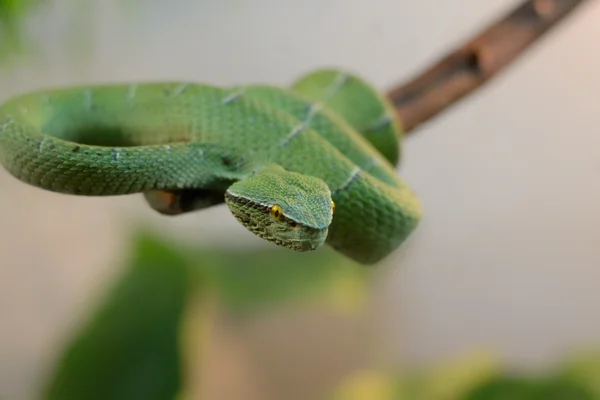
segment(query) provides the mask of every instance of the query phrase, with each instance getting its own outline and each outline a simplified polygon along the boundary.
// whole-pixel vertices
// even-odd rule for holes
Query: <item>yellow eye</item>
[[[331,207],[333,213],[335,210],[335,204],[333,200],[331,202]]]
[[[276,204],[271,207],[270,212],[271,216],[277,220],[281,220],[283,217],[283,211],[281,207],[278,205]]]

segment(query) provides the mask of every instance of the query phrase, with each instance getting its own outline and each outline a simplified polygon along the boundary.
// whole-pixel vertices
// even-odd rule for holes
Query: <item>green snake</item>
[[[413,192],[397,175],[395,168],[401,155],[401,124],[391,104],[367,82],[345,71],[324,69],[306,74],[287,89],[265,84],[222,87],[200,83],[166,82],[77,86],[34,91],[13,97],[0,106],[0,162],[11,175],[28,184],[59,193],[89,196],[108,196],[142,193],[151,208],[164,215],[177,215],[226,203],[234,217],[246,228],[260,238],[296,251],[315,250],[325,243],[342,254],[362,264],[373,264],[388,256],[415,230],[421,218],[421,205]]]

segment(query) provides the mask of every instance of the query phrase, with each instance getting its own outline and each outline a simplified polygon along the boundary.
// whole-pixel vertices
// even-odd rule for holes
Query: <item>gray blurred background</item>
[[[391,350],[384,355],[392,362],[420,366],[475,347],[492,348],[513,366],[528,367],[550,366],[554,359],[576,348],[600,343],[600,178],[600,51],[600,3],[591,1],[487,87],[408,137],[399,173],[421,198],[426,213],[422,224],[406,245],[385,262],[386,278],[378,283],[373,301],[378,319],[375,329]],[[404,80],[520,1],[373,0],[367,1],[317,0],[138,1],[143,7],[98,0],[86,9],[76,0],[54,0],[51,7],[42,7],[26,22],[38,51],[0,69],[0,101],[23,91],[68,84],[168,80],[204,81],[216,84],[263,82],[285,85],[312,68],[335,66],[363,75],[383,91]],[[160,217],[147,208],[141,196],[102,199],[62,196],[22,184],[0,170],[0,398],[28,398],[70,327],[103,292],[127,250],[129,233],[141,221],[185,243],[227,243],[231,246],[268,246],[241,227],[224,206],[181,218]],[[73,42],[72,29],[81,32]]]

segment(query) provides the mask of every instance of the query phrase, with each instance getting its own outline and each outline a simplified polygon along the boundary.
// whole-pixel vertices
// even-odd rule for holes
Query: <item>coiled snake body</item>
[[[325,242],[341,253],[363,264],[377,263],[399,246],[417,226],[421,216],[420,203],[394,171],[400,152],[400,127],[391,105],[367,83],[355,76],[337,70],[319,70],[305,76],[288,88],[260,85],[224,88],[204,84],[170,82],[62,88],[28,93],[14,97],[0,106],[0,161],[6,170],[21,181],[43,189],[74,195],[103,196],[143,193],[149,205],[160,213],[172,215],[190,212],[225,202],[237,220],[259,237],[297,251],[315,250]]]

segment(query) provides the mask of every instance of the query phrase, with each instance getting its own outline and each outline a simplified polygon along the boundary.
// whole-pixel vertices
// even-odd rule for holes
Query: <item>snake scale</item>
[[[166,82],[77,86],[40,90],[14,96],[0,106],[0,162],[11,175],[30,185],[59,193],[89,196],[107,196],[143,193],[148,206],[163,215],[178,215],[226,203],[234,217],[252,233],[270,242],[298,251],[315,250],[325,243],[342,254],[362,264],[373,264],[388,256],[415,230],[421,218],[421,206],[413,191],[398,177],[395,168],[401,156],[401,125],[390,103],[363,79],[341,70],[321,69],[305,75],[286,88],[263,84],[223,87],[200,83]]]

